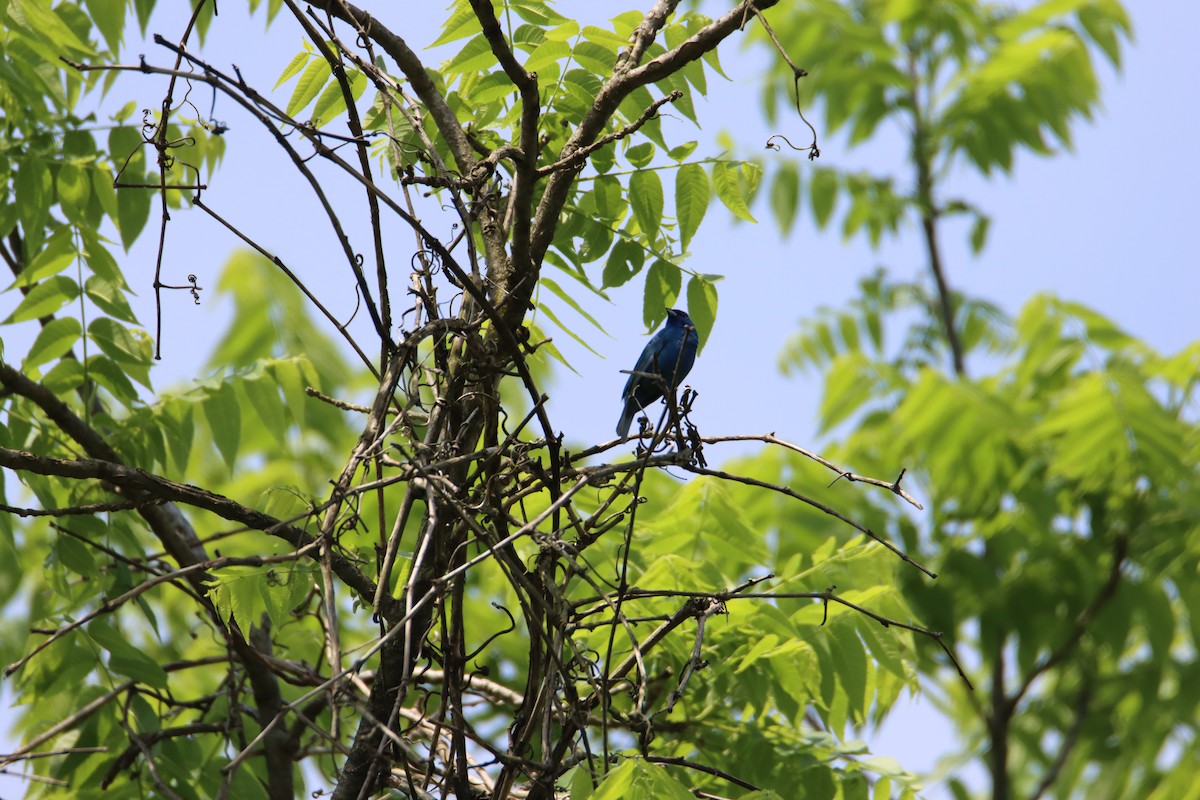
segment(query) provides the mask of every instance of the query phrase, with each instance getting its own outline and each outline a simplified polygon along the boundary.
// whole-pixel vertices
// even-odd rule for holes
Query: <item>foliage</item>
[[[1129,21],[1115,0],[1055,0],[1017,11],[973,2],[796,2],[777,15],[766,0],[712,18],[666,3],[589,28],[537,0],[456,1],[435,42],[448,56],[431,70],[395,26],[343,2],[270,2],[259,12],[306,41],[270,91],[203,59],[203,40],[181,32],[127,78],[163,91],[160,111],[133,122],[134,103],[104,122],[86,114],[97,94],[128,91],[112,62],[133,19],[144,29],[154,3],[0,1],[0,232],[14,300],[5,324],[37,329],[27,348],[0,350],[1,569],[4,662],[21,706],[21,748],[0,762],[27,761],[33,796],[296,797],[299,762],[342,797],[403,796],[914,797],[919,779],[852,739],[919,682],[963,733],[949,766],[986,756],[994,795],[1172,797],[1190,789],[1195,748],[1197,505],[1196,347],[1161,357],[1088,308],[1037,297],[1012,324],[997,307],[953,293],[936,244],[940,219],[970,213],[974,249],[985,247],[991,220],[969,200],[942,198],[955,168],[1008,172],[1020,151],[1047,154],[1096,108],[1095,50],[1117,65]],[[540,388],[558,353],[529,322],[531,310],[586,345],[596,325],[583,302],[642,276],[648,328],[683,294],[704,341],[715,320],[719,276],[690,271],[684,259],[715,197],[731,215],[750,221],[761,183],[784,230],[809,206],[816,223],[876,241],[919,223],[933,280],[867,279],[852,307],[813,319],[788,345],[784,365],[825,371],[824,428],[843,439],[832,455],[869,474],[907,473],[931,500],[928,515],[914,512],[898,484],[863,477],[768,436],[763,453],[712,470],[684,394],[640,434],[633,458],[612,442],[567,447],[546,413]],[[696,123],[695,100],[721,72],[718,49],[740,30],[779,51],[769,102],[823,110],[822,131],[865,143],[894,119],[910,133],[911,176],[734,161],[680,134],[655,114],[666,105]],[[362,306],[352,323],[337,319],[245,220],[225,221],[204,194],[235,136],[190,104],[196,88],[245,110],[304,180]],[[160,259],[152,285],[161,310],[214,283],[236,310],[201,380],[163,391],[150,378],[158,332],[141,330],[117,251],[151,231],[168,243],[172,216],[187,213],[233,228],[258,252],[236,254],[218,281],[174,279]],[[355,198],[336,193],[317,161],[362,188]],[[409,253],[383,243],[396,224],[415,236]],[[214,35],[211,3],[199,4],[195,36]],[[812,72],[795,91],[794,55]],[[342,222],[369,219],[365,236]]]
[[[1094,51],[1117,67],[1130,26],[1124,8],[1110,0],[1046,1],[1018,9],[964,2],[814,2],[774,20],[780,46],[810,60],[812,74],[798,83],[801,108],[816,102],[824,131],[842,131],[848,145],[868,145],[890,121],[907,137],[909,175],[813,169],[806,179],[811,218],[822,228],[840,219],[843,236],[865,236],[873,245],[915,223],[924,247],[929,277],[902,281],[881,272],[863,281],[857,299],[806,322],[785,348],[784,369],[817,368],[825,378],[821,425],[839,440],[834,457],[868,471],[901,463],[931,501],[927,518],[870,494],[847,498],[860,516],[881,515],[879,525],[940,573],[935,584],[900,573],[905,600],[967,661],[978,692],[970,691],[936,654],[918,650],[922,684],[958,731],[962,747],[944,757],[940,772],[957,798],[971,795],[958,770],[971,759],[984,762],[991,797],[1171,797],[1194,783],[1195,741],[1196,604],[1190,588],[1200,552],[1200,521],[1195,504],[1200,436],[1195,410],[1200,351],[1195,344],[1172,356],[1159,355],[1095,311],[1056,298],[1036,296],[1013,321],[989,302],[956,294],[939,245],[940,223],[950,215],[971,215],[969,242],[975,253],[985,247],[992,220],[970,200],[946,196],[957,171],[1009,172],[1020,152],[1044,155],[1071,144],[1071,125],[1092,115],[1099,101]],[[776,219],[788,231],[800,214],[800,170],[784,163],[769,176]],[[778,67],[767,97],[771,109],[796,102],[794,72]]]
[[[893,761],[870,758],[850,730],[883,716],[913,677],[922,633],[895,587],[896,557],[870,525],[835,510],[862,487],[821,488],[831,466],[767,464],[749,472],[708,469],[685,392],[624,456],[614,440],[569,453],[547,415],[539,386],[557,352],[527,322],[533,308],[579,340],[580,297],[644,276],[647,326],[684,292],[703,341],[716,318],[718,276],[689,272],[682,261],[714,198],[745,219],[762,172],[675,137],[655,114],[666,103],[694,122],[694,99],[721,70],[716,51],[747,19],[748,5],[711,20],[696,11],[619,13],[608,28],[582,27],[539,0],[456,2],[435,43],[453,53],[430,70],[396,28],[345,2],[268,3],[264,15],[307,41],[270,91],[204,59],[203,36],[217,35],[209,2],[132,71],[113,66],[133,10],[143,30],[153,3],[3,2],[2,248],[19,297],[5,323],[37,330],[28,347],[0,352],[0,465],[6,468],[0,532],[5,671],[21,705],[20,748],[0,761],[33,770],[33,797],[296,797],[299,762],[342,798],[377,796],[608,797],[631,792],[654,795],[913,797],[918,782]],[[227,220],[209,200],[208,183],[270,178],[221,174],[221,155],[242,137],[192,105],[202,91],[215,97],[213,116],[241,108],[310,188],[319,226],[345,251],[340,273],[362,303],[353,322],[339,320],[246,220]],[[161,329],[142,330],[112,241],[127,247],[152,230],[158,241],[153,288],[159,314],[216,288],[235,310],[202,379],[163,391],[150,378]],[[177,277],[162,256],[183,213],[235,232],[255,251],[236,254],[220,277]],[[162,102],[132,125],[133,103],[106,122],[86,114],[98,91],[129,92],[126,79],[161,90]],[[411,252],[397,253],[383,233],[399,225],[414,236]],[[321,168],[351,178],[360,193],[347,198]],[[342,221],[369,219],[366,236]],[[661,468],[694,477],[683,487]]]
[[[1198,601],[1190,586],[1200,564],[1200,510],[1193,501],[1200,486],[1200,427],[1194,414],[1200,369],[1200,343],[1162,357],[1093,310],[1045,296],[1033,299],[1012,324],[995,312],[979,316],[972,350],[985,340],[1002,361],[979,379],[948,378],[936,366],[944,354],[928,347],[926,324],[916,323],[896,349],[870,336],[912,303],[932,304],[918,287],[875,279],[863,285],[863,301],[875,314],[829,312],[791,340],[787,364],[819,367],[828,374],[824,424],[853,420],[835,455],[864,469],[900,461],[915,467],[909,474],[931,497],[930,517],[917,519],[899,509],[888,510],[910,553],[922,552],[941,577],[935,584],[900,577],[915,614],[946,634],[956,652],[973,654],[972,679],[988,691],[972,696],[943,665],[922,656],[919,668],[938,685],[937,704],[961,731],[964,749],[948,763],[1002,749],[1001,775],[992,762],[993,794],[1169,798],[1193,780],[1197,754],[1194,727],[1200,697],[1188,688],[1196,669]],[[956,778],[955,793],[967,794]]]
[[[906,135],[910,153],[908,183],[896,175],[849,172],[828,166],[810,171],[805,192],[797,165],[787,164],[772,172],[772,197],[808,199],[813,219],[824,228],[838,215],[844,237],[865,233],[873,244],[912,221],[928,216],[968,215],[974,219],[970,242],[977,253],[985,244],[991,220],[967,199],[935,197],[934,184],[944,184],[955,168],[965,167],[986,175],[1010,172],[1021,150],[1045,156],[1072,144],[1071,126],[1080,119],[1091,119],[1100,101],[1095,50],[1116,68],[1120,65],[1122,40],[1131,34],[1129,16],[1117,0],[1048,0],[1020,6],[965,0],[875,0],[841,3],[830,0],[805,0],[773,22],[782,43],[809,64],[812,75],[796,83],[792,73],[778,65],[766,90],[765,107],[774,115],[798,99],[802,108],[816,103],[823,114],[823,134],[843,133],[848,146],[866,144],[891,122]],[[776,219],[785,232],[797,221],[800,202],[775,202]]]

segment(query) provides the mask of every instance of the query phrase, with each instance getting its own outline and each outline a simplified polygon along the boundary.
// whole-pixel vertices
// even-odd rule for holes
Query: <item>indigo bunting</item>
[[[623,390],[624,408],[616,429],[619,436],[626,437],[632,421],[636,413],[663,395],[665,388],[673,392],[690,371],[694,363],[698,344],[698,336],[695,326],[685,312],[675,309],[668,309],[666,323],[650,340],[641,354]]]

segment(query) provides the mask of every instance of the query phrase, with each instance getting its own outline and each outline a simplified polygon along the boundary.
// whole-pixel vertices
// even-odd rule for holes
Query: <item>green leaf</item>
[[[739,172],[738,165],[725,162],[714,162],[713,167],[713,173],[712,177],[717,196],[732,213],[739,218],[752,223],[757,222],[749,210],[747,195],[739,178]]]
[[[78,320],[72,317],[64,317],[51,320],[39,333],[23,362],[23,369],[27,370],[41,365],[60,357],[69,351],[82,334],[82,328]]]
[[[838,176],[834,171],[826,169],[816,169],[810,182],[810,193],[814,217],[819,228],[824,228],[830,220],[837,197],[838,183]]]
[[[6,196],[6,192],[0,191],[0,237],[6,237],[15,229],[18,222],[19,213],[16,205],[4,202]]]
[[[116,195],[116,190],[113,185],[113,173],[104,167],[100,167],[90,171],[93,192],[105,214],[115,223],[118,221],[119,211]]]
[[[517,91],[515,86],[506,74],[501,70],[481,77],[470,89],[470,102],[477,104],[486,104],[495,102],[513,94]]]
[[[304,70],[294,88],[285,110],[286,115],[295,116],[309,105],[318,95],[331,77],[331,72],[329,64],[324,58],[318,59],[314,58]]]
[[[115,672],[159,689],[167,689],[167,672],[146,653],[134,646],[126,635],[119,632],[103,619],[96,619],[86,626],[87,635],[110,654],[108,667]]]
[[[234,620],[245,629],[258,624],[266,608],[260,585],[265,579],[261,571],[252,567],[233,566],[220,570],[217,585],[209,590],[210,595],[220,615],[227,623]]]
[[[645,255],[644,250],[637,244],[627,239],[622,238],[617,240],[607,258],[602,278],[602,284],[604,288],[617,287],[627,282],[640,271],[644,263]]]
[[[445,68],[446,74],[459,74],[487,72],[498,63],[489,43],[484,35],[481,33],[476,36],[457,54],[450,61]]]
[[[610,772],[590,796],[588,800],[625,800],[629,798],[655,798],[655,800],[693,800],[694,796],[689,790],[664,769],[638,758],[628,758],[615,769]]]
[[[699,276],[694,276],[689,280],[687,289],[688,307],[688,314],[697,328],[700,350],[704,348],[715,323],[718,301],[716,288],[713,284]]]
[[[640,170],[648,166],[653,160],[655,153],[655,145],[650,142],[643,142],[625,149],[624,155],[631,165]]]
[[[60,534],[56,539],[54,545],[54,555],[63,566],[72,571],[87,578],[93,578],[97,577],[95,558],[90,548],[74,537],[67,534]]]
[[[16,308],[4,322],[6,324],[36,319],[53,314],[78,297],[79,291],[78,284],[71,278],[59,275],[50,278],[33,287]]]
[[[224,383],[217,389],[209,392],[203,403],[203,409],[215,442],[228,467],[232,470],[237,457],[240,443],[241,423],[240,406],[232,384]]]
[[[989,216],[980,214],[982,215],[977,215],[971,229],[970,236],[970,243],[973,254],[979,254],[985,246],[991,220]]]
[[[84,261],[96,276],[124,290],[129,291],[122,272],[115,259],[96,234],[92,231],[81,230],[84,247]]]
[[[590,160],[593,167],[602,175],[610,171],[615,164],[616,156],[616,143],[611,143],[600,148],[592,153]]]
[[[825,380],[825,390],[821,399],[820,410],[820,421],[822,433],[828,431],[841,422],[854,415],[866,401],[871,399],[875,387],[867,358],[859,352],[852,352],[839,355],[829,365]]]
[[[315,124],[322,125],[327,123],[346,112],[346,108],[342,86],[334,79],[328,83],[318,97],[311,116]]]
[[[615,176],[599,175],[593,182],[593,189],[590,196],[595,204],[595,209],[600,219],[606,220],[612,223],[620,222],[624,219],[628,206],[624,188]]]
[[[128,407],[132,407],[139,399],[137,389],[130,380],[126,368],[120,367],[110,359],[104,356],[91,356],[87,362],[87,374],[94,382],[111,393],[113,397]],[[72,365],[70,361],[60,361],[56,368]]]
[[[188,463],[195,436],[194,413],[194,404],[175,398],[160,405],[157,420],[164,433],[166,443],[170,455],[177,469],[184,470]]]
[[[43,248],[22,271],[12,286],[25,287],[31,286],[50,276],[55,275],[71,264],[78,254],[71,229],[64,226],[57,229],[49,238]]]
[[[647,329],[652,329],[658,326],[666,316],[666,308],[674,303],[681,289],[682,275],[679,267],[661,259],[656,259],[647,272],[644,295],[643,318]]]
[[[15,17],[22,16],[29,29],[36,32],[54,47],[66,51],[62,55],[73,56],[90,56],[95,52],[86,41],[71,28],[48,2],[38,2],[38,0],[15,0],[6,11]]]
[[[243,381],[241,387],[245,392],[255,412],[263,426],[278,444],[284,444],[287,425],[287,416],[284,411],[283,403],[278,386],[264,376],[258,379],[250,379]]]
[[[64,164],[59,170],[56,182],[58,198],[64,210],[72,220],[81,220],[91,195],[91,187],[87,172],[85,168],[71,164]]]
[[[312,117],[322,124],[327,123],[346,112],[345,99],[341,84],[336,81],[331,81],[325,88],[315,104]],[[346,78],[350,86],[351,96],[356,100],[360,98],[368,85],[368,79],[364,74],[356,70],[347,70]]]
[[[480,25],[472,7],[466,1],[456,4],[455,10],[442,25],[442,32],[436,40],[430,46],[436,47],[474,35],[480,31]]]
[[[120,170],[115,180],[122,184],[137,184],[146,182],[146,158],[145,143],[138,129],[127,126],[120,126],[110,131],[109,140],[110,157]],[[119,188],[116,195],[117,205],[117,224],[123,245],[127,251],[144,227],[149,217],[152,194],[149,190],[138,188]]]
[[[130,100],[113,113],[109,118],[114,122],[120,124],[125,122],[130,119],[137,110],[138,104],[136,100]]]
[[[571,53],[571,48],[566,42],[550,40],[543,43],[536,48],[524,64],[524,68],[529,72],[537,72],[543,70],[547,67],[569,57]]]
[[[616,51],[593,42],[581,41],[572,49],[572,55],[575,61],[583,68],[597,75],[610,75],[616,59]]]
[[[608,772],[603,781],[596,787],[596,791],[590,795],[589,800],[625,800],[634,795],[630,793],[639,770],[639,766],[644,766],[643,762],[633,759],[627,759],[614,769]]]
[[[711,199],[711,188],[707,173],[701,165],[692,163],[681,166],[676,174],[675,187],[675,198],[676,212],[679,225],[680,248],[686,252],[692,238],[698,229],[705,215]]]
[[[545,31],[546,38],[551,41],[566,41],[573,38],[579,34],[580,30],[580,24],[575,20],[568,20],[564,23]]]
[[[567,796],[575,800],[590,800],[593,788],[591,773],[588,769],[582,766],[576,766],[567,771],[559,781],[559,785],[567,787]]]
[[[789,233],[796,220],[800,206],[800,174],[795,162],[785,161],[775,174],[770,193],[771,206],[777,223],[782,233]]]
[[[97,275],[92,275],[85,283],[85,295],[103,312],[114,318],[136,325],[138,321],[125,297],[124,292],[103,278]]]
[[[1101,49],[1114,67],[1119,69],[1121,64],[1120,37],[1128,38],[1131,28],[1128,17],[1120,4],[1114,2],[1088,3],[1077,11],[1078,20],[1088,35]]]
[[[644,170],[633,173],[630,177],[629,199],[638,223],[646,237],[651,240],[656,238],[661,225],[664,206],[664,192],[661,180],[656,171]]]
[[[275,361],[271,366],[271,371],[284,394],[286,406],[295,425],[303,427],[305,422],[308,397],[306,391],[307,381],[305,377],[305,368],[309,365],[301,358],[291,358]]]
[[[566,303],[575,311],[582,316],[596,328],[607,335],[607,333],[595,317],[586,311],[573,297],[562,289],[558,284],[551,279],[543,275],[540,279],[540,284],[543,285],[562,301]]]
[[[94,23],[101,33],[109,50],[114,54],[119,53],[123,37],[123,31],[125,20],[125,0],[86,0],[86,6]]]
[[[273,88],[275,91],[292,77],[300,73],[308,63],[313,54],[303,50],[296,54],[284,69]]]
[[[508,0],[509,6],[514,9],[519,17],[526,22],[530,23],[542,28],[557,26],[566,22],[567,18],[556,11],[548,0]]]
[[[149,364],[152,358],[153,348],[148,336],[142,331],[129,329],[115,320],[105,317],[99,317],[88,324],[88,336],[115,362],[130,370],[133,376],[149,388],[148,380],[140,376],[148,376]]]
[[[42,232],[48,219],[53,192],[53,180],[50,170],[41,162],[31,158],[21,163],[13,182],[17,209],[27,247],[31,250],[40,248]]]
[[[511,33],[510,40],[514,49],[527,53],[533,53],[546,42],[545,32],[537,25],[525,23],[519,25]]]
[[[586,40],[618,50],[629,45],[628,38],[619,34],[614,31],[604,29],[589,25],[582,28],[582,34]]]
[[[264,571],[257,583],[263,606],[274,627],[279,628],[291,621],[291,611],[304,599],[309,589],[308,570],[298,567],[292,568],[280,568]]]
[[[538,303],[536,307],[539,311],[547,316],[555,326],[564,332],[577,343],[595,355],[600,355],[586,340],[577,334],[560,320],[551,307],[544,303]],[[556,357],[573,372],[578,373],[569,363],[557,356]]]

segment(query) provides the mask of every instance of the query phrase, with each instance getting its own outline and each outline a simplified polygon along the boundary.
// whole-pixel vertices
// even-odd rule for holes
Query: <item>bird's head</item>
[[[693,324],[686,312],[678,309],[668,308],[667,311],[667,319],[668,323],[672,323],[692,326]]]

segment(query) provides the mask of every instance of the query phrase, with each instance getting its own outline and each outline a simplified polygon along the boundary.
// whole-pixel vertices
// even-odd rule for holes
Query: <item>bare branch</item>
[[[676,101],[682,97],[682,93],[678,91],[673,92],[655,101],[633,122],[616,131],[602,137],[592,144],[573,153],[569,156],[549,165],[538,169],[538,176],[545,176],[561,170],[572,169],[582,166],[590,155],[606,145],[624,138],[639,130],[645,123],[656,116],[659,109],[662,105]]]
[[[149,499],[145,500],[126,500],[111,502],[100,502],[71,507],[48,509],[21,508],[0,503],[0,512],[8,513],[24,517],[42,517],[81,516],[135,509],[143,506],[162,503],[164,500]]]
[[[315,541],[309,534],[293,525],[237,503],[228,498],[188,484],[183,484],[119,463],[92,459],[82,460],[67,460],[36,455],[22,451],[0,448],[0,466],[47,475],[76,479],[92,479],[104,481],[121,491],[133,492],[154,499],[194,506],[212,512],[223,518],[284,539],[297,550],[307,550]],[[374,597],[375,584],[345,558],[334,556],[334,567],[342,581],[367,601]]]
[[[619,53],[613,69],[613,75],[622,75],[640,64],[645,53],[678,5],[680,0],[658,0],[646,13],[641,21],[630,37],[630,45]]]

